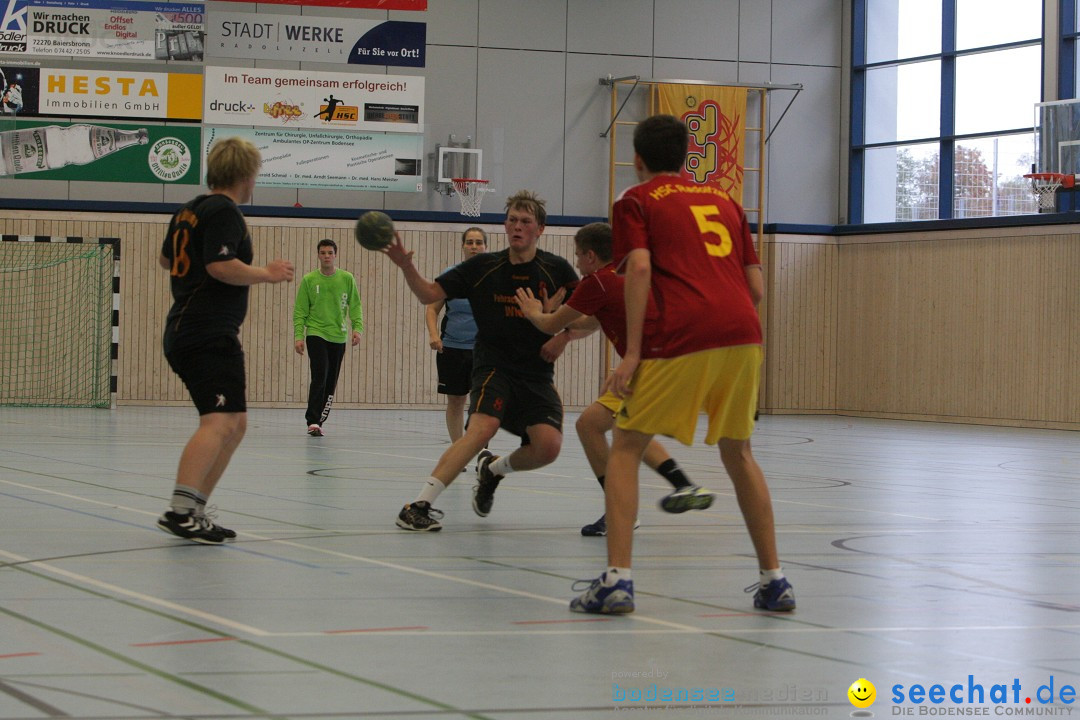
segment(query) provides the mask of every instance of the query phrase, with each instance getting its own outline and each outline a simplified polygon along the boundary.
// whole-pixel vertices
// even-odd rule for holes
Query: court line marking
[[[782,627],[722,628],[702,628],[636,615],[627,619],[644,621],[663,626],[659,628],[613,628],[601,630],[575,629],[523,630],[517,629],[495,630],[433,630],[395,629],[359,631],[366,635],[413,636],[491,636],[524,635],[617,634],[637,635],[672,634],[700,634],[721,633],[725,635],[808,633],[846,633],[853,632],[874,633],[933,632],[963,631],[967,632],[1053,630],[1080,630],[1080,624],[1064,625],[1018,625],[846,627],[805,627],[784,623]],[[270,631],[236,622],[223,617],[124,588],[44,563],[37,562],[0,549],[0,555],[26,566],[56,574],[64,578],[194,617],[257,637],[322,637],[358,634],[357,630],[335,631]],[[563,605],[564,600],[443,575],[424,570],[404,568],[409,571],[476,586]],[[345,553],[334,553],[346,557]]]
[[[46,570],[69,579],[188,615],[257,637],[273,637],[282,635],[153,596],[131,590],[28,558],[0,550],[0,556],[21,564]],[[247,537],[301,550],[423,576],[563,606],[568,605],[568,600],[514,589],[392,563],[281,539],[276,539],[251,533],[242,533]],[[1,479],[3,483],[70,499],[154,517],[156,513],[43,488],[39,488]],[[642,615],[635,615],[634,620],[690,632],[716,632]]]
[[[672,633],[677,634],[713,634],[738,635],[752,633],[867,632],[1063,630],[1080,629],[1080,625],[1011,626],[984,626],[857,628],[792,627],[791,623],[783,622],[783,628],[703,628],[664,620],[636,613],[629,619],[660,626],[664,629],[629,628],[598,631],[580,630],[550,630],[434,631],[374,632],[365,634],[411,635],[487,635],[599,633],[638,634]],[[225,627],[256,637],[328,637],[333,631],[282,632],[266,630],[143,593],[134,591],[45,563],[0,550],[0,556],[21,564],[48,571],[66,578]],[[567,599],[542,595],[379,560],[291,541],[244,532],[244,536],[258,540],[385,568],[563,606],[567,605]],[[0,480],[1,483],[82,502],[121,510],[155,518],[157,513],[7,480]]]
[[[100,589],[115,594],[131,598],[147,604],[168,609],[175,612],[198,618],[207,622],[230,628],[235,631],[258,637],[268,637],[268,633],[262,629],[234,621],[160,598],[135,591],[60,568],[47,563],[38,562],[0,549],[0,556],[19,563],[25,566],[45,571],[72,581]]]

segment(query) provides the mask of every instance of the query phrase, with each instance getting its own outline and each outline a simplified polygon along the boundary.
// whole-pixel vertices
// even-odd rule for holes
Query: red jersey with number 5
[[[745,267],[759,265],[744,210],[718,187],[696,184],[674,175],[662,174],[624,191],[613,205],[613,259],[618,268],[630,251],[640,248],[650,251],[652,291],[659,313],[658,322],[644,330],[642,358],[671,358],[713,348],[762,343],[761,325],[745,275]]]

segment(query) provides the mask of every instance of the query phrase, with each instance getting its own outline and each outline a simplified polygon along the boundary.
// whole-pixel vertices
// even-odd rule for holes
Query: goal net
[[[113,247],[108,244],[0,241],[0,406],[110,407],[110,396],[112,313]]]

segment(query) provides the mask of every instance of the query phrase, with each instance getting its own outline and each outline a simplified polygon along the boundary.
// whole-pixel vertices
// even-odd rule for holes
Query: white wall
[[[633,75],[659,79],[800,83],[806,86],[771,139],[768,163],[767,222],[830,224],[839,222],[841,164],[847,154],[841,144],[841,74],[843,0],[429,0],[429,11],[420,13],[220,2],[208,2],[208,12],[259,9],[273,14],[299,13],[427,22],[427,63],[425,68],[324,65],[317,63],[210,60],[213,64],[321,70],[417,75],[426,77],[426,153],[452,135],[473,137],[484,152],[484,173],[498,191],[485,201],[485,210],[497,210],[503,197],[520,188],[534,189],[549,201],[549,214],[599,217],[607,215],[608,141],[600,136],[610,120],[609,89],[598,84],[599,77]],[[417,210],[457,211],[457,201],[428,190],[422,193],[372,193],[257,188],[253,202],[260,205]],[[182,202],[190,197],[193,188],[154,185],[0,179],[0,193],[7,197],[146,202]],[[770,126],[777,121],[792,93],[780,90],[770,95]]]

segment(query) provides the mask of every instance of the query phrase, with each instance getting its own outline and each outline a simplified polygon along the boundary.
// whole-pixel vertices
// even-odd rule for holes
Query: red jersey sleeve
[[[606,304],[606,293],[594,274],[590,274],[581,280],[566,303],[569,307],[586,316],[595,316]]]

